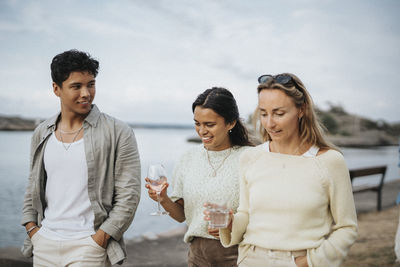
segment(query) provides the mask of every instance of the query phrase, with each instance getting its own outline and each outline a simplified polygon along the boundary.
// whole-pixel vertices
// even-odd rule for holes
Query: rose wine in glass
[[[168,215],[169,213],[161,210],[160,199],[160,194],[164,187],[164,185],[167,181],[166,174],[166,172],[162,164],[154,164],[149,166],[147,178],[149,178],[149,184],[151,189],[155,191],[156,191],[157,197],[158,208],[157,211],[150,214],[151,215],[155,216]]]

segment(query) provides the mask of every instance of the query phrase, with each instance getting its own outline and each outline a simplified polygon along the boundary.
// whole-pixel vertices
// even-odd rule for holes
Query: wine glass
[[[149,185],[151,189],[156,191],[157,197],[158,208],[156,212],[151,213],[150,215],[157,216],[164,215],[168,215],[169,213],[165,211],[162,211],[160,206],[160,194],[163,188],[164,188],[164,184],[167,182],[166,173],[165,169],[164,169],[163,165],[159,164],[153,164],[149,166],[147,178],[149,179]]]

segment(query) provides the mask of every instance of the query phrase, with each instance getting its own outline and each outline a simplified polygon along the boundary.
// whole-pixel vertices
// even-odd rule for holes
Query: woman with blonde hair
[[[238,266],[248,266],[331,266],[340,266],[357,235],[357,221],[349,173],[342,155],[335,147],[325,140],[322,129],[316,117],[311,97],[300,79],[292,74],[284,73],[273,76],[265,74],[259,78],[258,95],[258,119],[264,143],[243,152],[240,159],[240,203],[237,211],[228,227],[220,230],[221,243],[226,247],[239,244]],[[206,212],[205,220],[210,220]]]

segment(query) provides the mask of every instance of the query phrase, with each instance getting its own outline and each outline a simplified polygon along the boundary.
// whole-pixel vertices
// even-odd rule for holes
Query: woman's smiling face
[[[209,108],[204,108],[200,106],[196,106],[194,113],[195,129],[202,141],[205,148],[211,151],[218,151],[226,149],[232,146],[231,145],[229,134],[229,130],[234,127],[235,123],[226,123],[224,118],[211,109]]]

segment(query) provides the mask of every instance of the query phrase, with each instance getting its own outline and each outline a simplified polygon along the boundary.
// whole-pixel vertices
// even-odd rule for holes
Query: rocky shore
[[[347,258],[343,265],[345,267],[370,266],[391,267],[395,266],[400,267],[400,263],[395,263],[394,244],[394,239],[399,218],[399,208],[395,206],[395,202],[398,192],[400,192],[400,179],[386,184],[385,184],[382,197],[383,209],[381,212],[376,211],[376,194],[372,192],[359,193],[354,196],[358,215],[359,231],[359,235],[356,242],[352,247]],[[152,236],[145,236],[140,240],[131,240],[127,242],[128,258],[122,267],[182,267],[187,266],[186,262],[188,250],[188,245],[182,241],[184,229],[177,229],[176,231]],[[0,266],[21,267],[33,266],[31,260],[23,258],[19,251],[19,248],[14,247],[0,248]]]
[[[0,130],[7,131],[32,131],[40,122],[40,120],[28,119],[23,118],[16,116],[0,116]]]
[[[364,147],[377,146],[398,145],[400,134],[400,124],[388,124],[384,122],[377,122],[345,113],[339,115],[336,110],[329,112],[324,112],[320,114],[323,122],[329,131],[328,139],[334,144],[340,147]],[[0,131],[26,131],[33,130],[42,121],[39,119],[28,119],[15,116],[0,116]],[[131,127],[135,128],[164,129],[184,129],[191,128],[191,125],[171,124],[154,124],[148,123],[134,124],[130,123]],[[254,132],[252,124],[246,124],[250,134],[251,139],[256,144],[260,143],[260,139]],[[196,136],[192,138],[187,139],[191,142],[200,142],[199,138]]]

